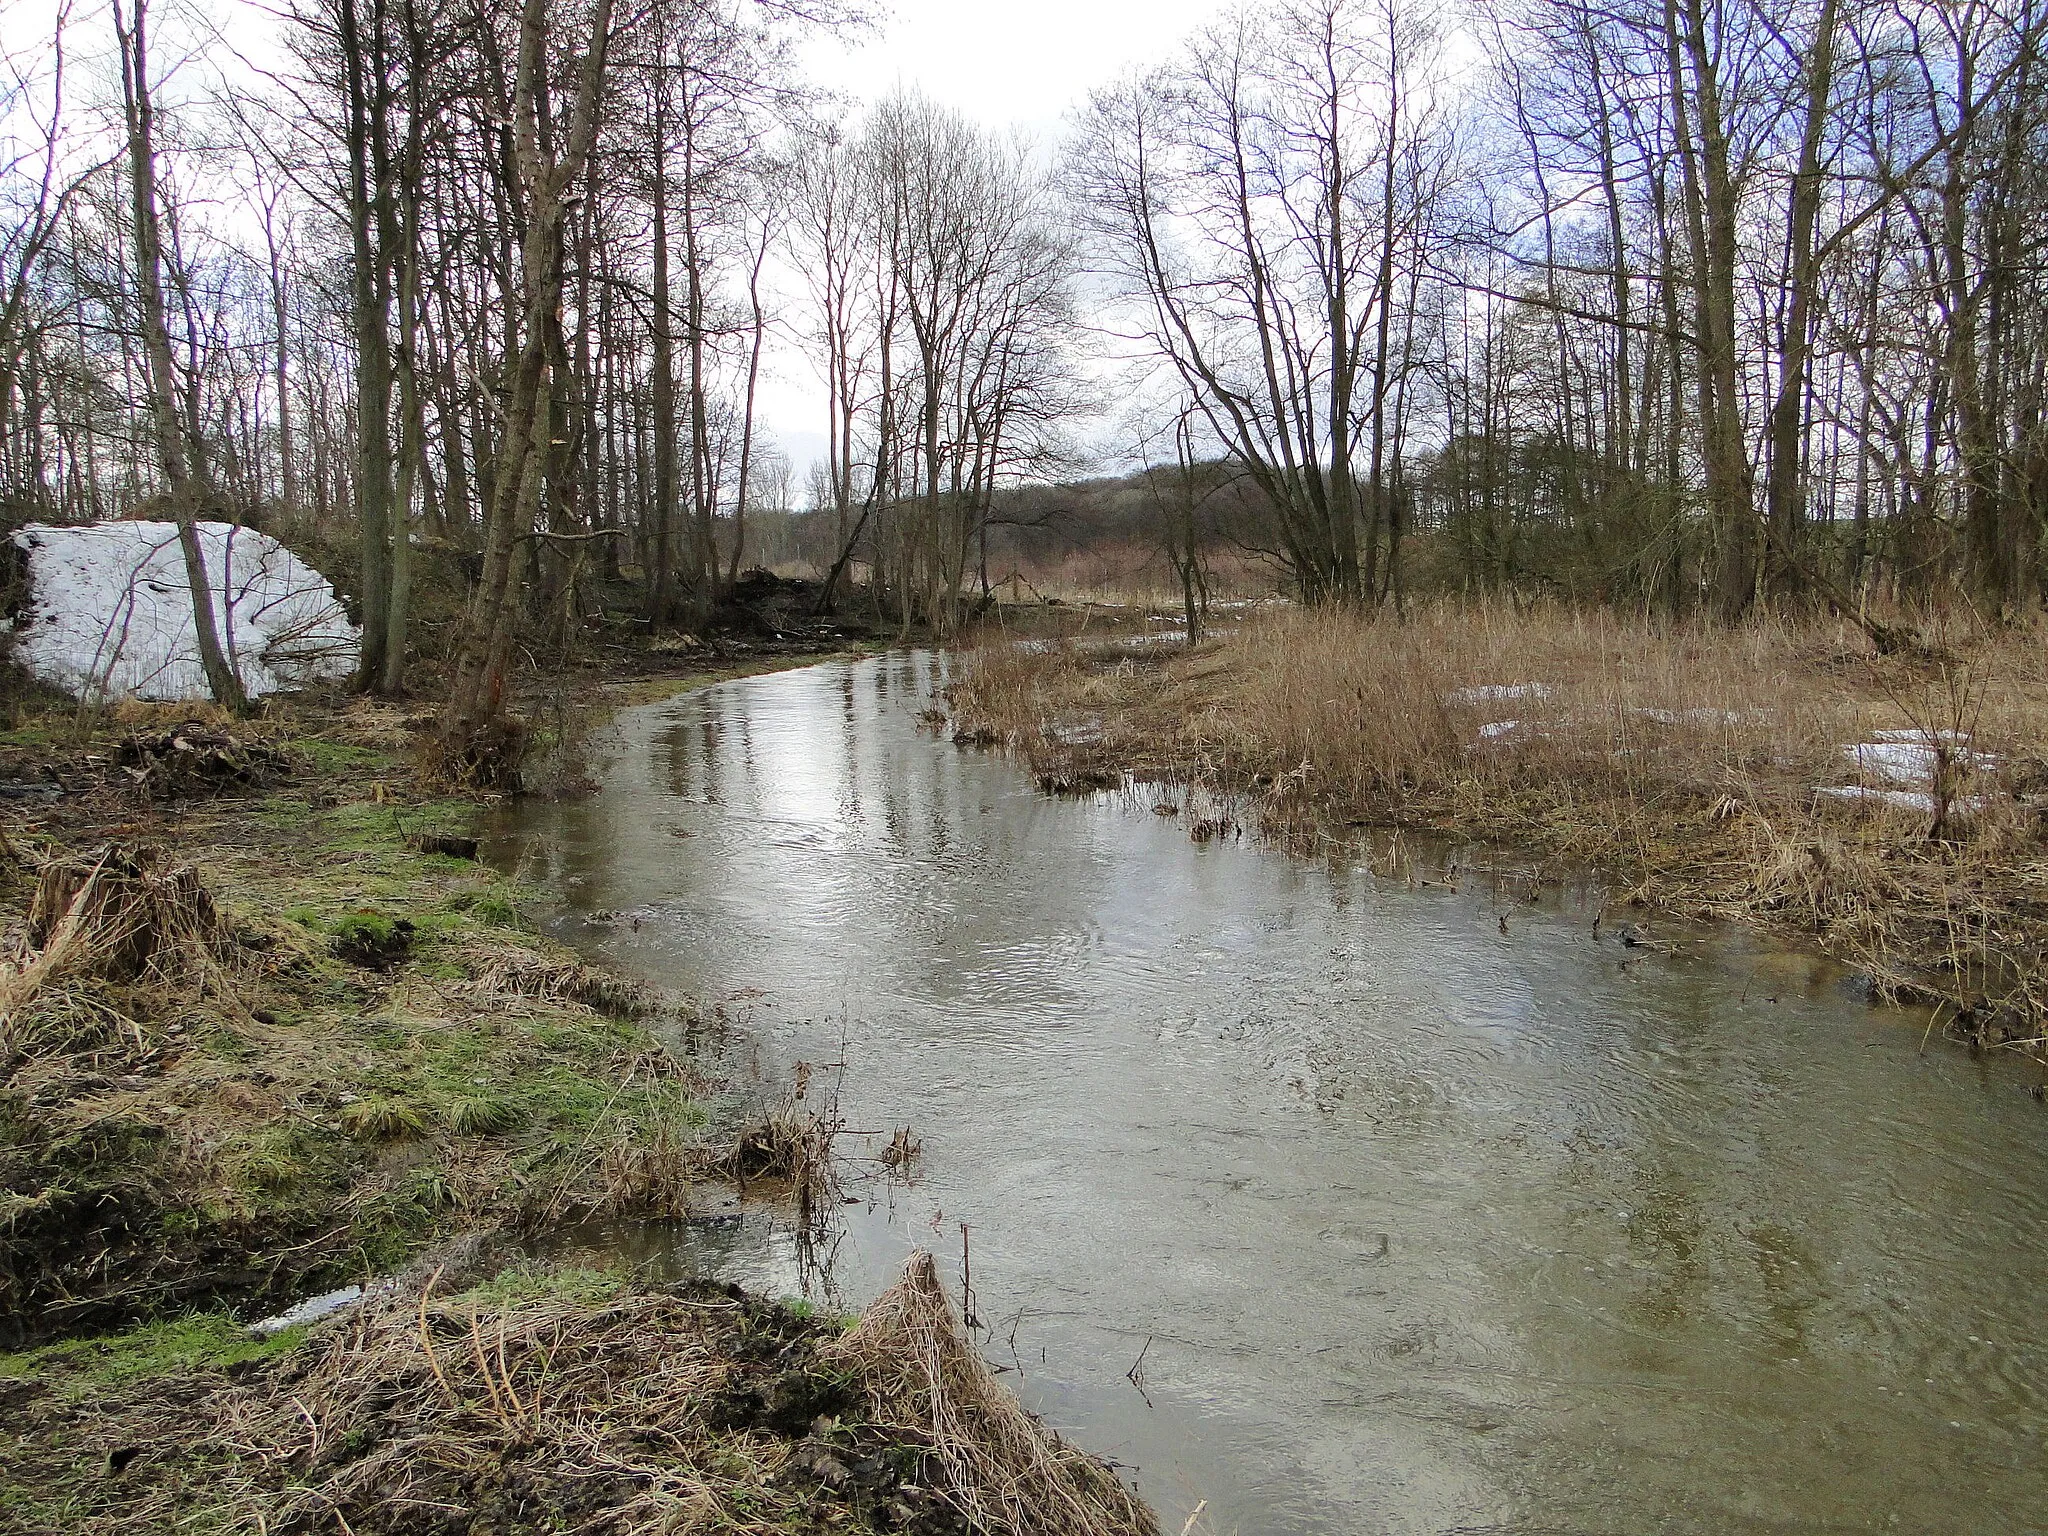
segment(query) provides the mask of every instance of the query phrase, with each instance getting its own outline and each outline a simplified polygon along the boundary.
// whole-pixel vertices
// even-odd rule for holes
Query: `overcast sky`
[[[1089,88],[1113,78],[1130,66],[1160,60],[1188,33],[1223,7],[1214,0],[903,0],[895,0],[879,34],[851,48],[829,39],[814,39],[805,54],[809,73],[823,84],[869,101],[901,85],[913,87],[992,126],[1021,125],[1044,138],[1056,134],[1066,109],[1084,99]]]
[[[1137,66],[1163,61],[1188,34],[1224,8],[1221,0],[896,0],[878,30],[849,45],[833,38],[814,38],[803,51],[805,72],[820,84],[864,103],[901,88],[914,89],[993,128],[1021,127],[1043,146],[1057,142],[1069,110],[1083,102],[1089,90]],[[788,345],[777,348],[761,399],[762,422],[793,460],[800,491],[809,462],[824,457],[824,394],[803,354]]]

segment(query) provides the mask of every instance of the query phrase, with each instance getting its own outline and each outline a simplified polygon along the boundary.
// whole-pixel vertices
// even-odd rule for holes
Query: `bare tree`
[[[133,0],[125,17],[120,0],[113,0],[112,16],[119,45],[128,157],[137,302],[145,373],[158,462],[175,525],[193,607],[196,647],[213,700],[237,714],[247,710],[248,698],[222,646],[211,587],[197,526],[198,509],[210,500],[203,453],[188,434],[194,426],[180,408],[178,372],[172,353],[163,289],[154,110],[149,64],[146,0]]]

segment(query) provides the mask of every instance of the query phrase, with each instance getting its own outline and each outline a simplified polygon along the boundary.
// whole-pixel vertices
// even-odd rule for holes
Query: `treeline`
[[[1116,418],[1108,452],[1136,460],[1153,536],[1192,595],[1219,549],[1268,560],[1302,599],[1377,603],[1418,585],[1532,590],[1735,617],[1759,602],[1968,599],[2010,613],[2042,595],[2048,377],[2048,111],[2037,0],[1494,0],[1467,16],[1422,0],[1269,0],[1202,31],[1165,65],[1097,92],[1062,145],[1032,148],[910,96],[849,116],[816,96],[791,62],[802,37],[861,24],[834,0],[292,0],[281,13],[237,13],[264,36],[153,35],[147,0],[120,0],[108,18],[61,9],[47,36],[10,42],[0,240],[0,514],[9,522],[148,514],[264,521],[288,536],[351,541],[365,627],[364,687],[404,685],[415,552],[460,549],[474,576],[450,715],[474,729],[500,711],[516,636],[580,622],[603,582],[634,583],[650,624],[692,623],[756,560],[790,543],[792,501],[830,603],[856,582],[878,616],[950,630],[978,596],[1020,488],[1077,472],[1076,424]],[[771,334],[801,340],[819,376],[826,459],[803,475],[764,441],[756,405]]]
[[[1173,65],[1097,95],[1071,155],[1076,193],[1133,328],[1179,388],[1176,406],[1258,486],[1270,517],[1242,534],[1282,563],[1304,596],[1384,600],[1416,573],[1474,588],[1532,587],[1737,616],[1758,601],[1806,593],[1853,608],[1877,592],[1915,602],[1958,592],[1997,613],[2039,602],[2048,480],[2043,367],[2048,364],[2048,89],[2036,0],[1495,0],[1454,34],[1448,13],[1416,0],[1285,0],[1206,31]],[[1420,574],[1404,558],[1419,531],[1436,534]]]
[[[759,431],[756,401],[771,326],[809,343],[830,386],[833,452],[812,493],[832,513],[834,585],[857,565],[868,599],[892,620],[949,627],[958,617],[977,522],[999,484],[1055,465],[1071,390],[1071,245],[1059,232],[1048,168],[1017,144],[917,98],[895,99],[850,120],[815,101],[790,64],[799,37],[856,22],[835,0],[657,0],[627,12],[607,0],[294,0],[275,22],[282,60],[258,75],[233,36],[154,37],[148,0],[119,0],[110,32],[65,11],[17,76],[10,99],[0,370],[0,509],[9,523],[147,514],[263,522],[292,537],[351,536],[365,633],[362,685],[389,693],[403,686],[413,562],[421,548],[466,550],[475,584],[455,668],[453,714],[473,729],[501,710],[512,643],[523,625],[571,625],[598,603],[595,582],[629,576],[655,626],[696,621],[728,592],[749,560],[748,511],[790,505],[792,469]]]

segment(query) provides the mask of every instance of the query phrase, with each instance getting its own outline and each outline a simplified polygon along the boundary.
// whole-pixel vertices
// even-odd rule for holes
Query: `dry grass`
[[[705,1284],[647,1291],[606,1273],[515,1268],[465,1292],[441,1284],[442,1271],[389,1288],[270,1359],[144,1379],[57,1380],[56,1390],[16,1400],[0,1470],[24,1490],[10,1530],[104,1532],[195,1528],[424,1536],[485,1531],[571,1530],[629,1536],[712,1531],[744,1536],[893,1531],[923,1536],[1151,1536],[1154,1519],[1108,1468],[1067,1446],[1021,1409],[963,1337],[927,1255],[919,1254],[856,1327]]]
[[[835,1091],[821,1093],[822,1102],[813,1105],[810,1094],[812,1071],[808,1063],[799,1063],[791,1087],[773,1102],[759,1121],[740,1128],[729,1147],[709,1165],[711,1172],[734,1181],[744,1195],[751,1183],[765,1181],[787,1192],[797,1207],[800,1220],[808,1226],[815,1214],[836,1203],[839,1188],[833,1152],[834,1143],[844,1127]]]
[[[0,1048],[10,1055],[27,1047],[74,1011],[61,1001],[43,1007],[47,994],[66,980],[146,981],[155,986],[188,985],[217,994],[224,993],[235,940],[194,867],[173,863],[160,847],[109,843],[92,852],[45,859],[38,868],[18,952],[0,971]]]
[[[893,1425],[927,1445],[954,1503],[970,1530],[996,1536],[1115,1536],[1119,1533],[1157,1533],[1156,1518],[1108,1468],[1070,1446],[1025,1412],[966,1338],[940,1285],[930,1253],[913,1252],[899,1284],[869,1307],[858,1327],[826,1352],[856,1369],[877,1421]]]
[[[1702,916],[1765,916],[1814,934],[1892,991],[1929,990],[1956,1004],[1953,1026],[1979,1042],[2037,1036],[2048,984],[2029,972],[2048,932],[2048,860],[2040,792],[2048,788],[2048,701],[2036,632],[1943,633],[1932,658],[1879,658],[1858,629],[1830,623],[1661,628],[1598,611],[1445,603],[1415,607],[1405,616],[1262,610],[1224,639],[1190,652],[984,645],[956,693],[958,727],[1019,749],[1051,788],[1113,784],[1122,773],[1179,784],[1252,813],[1268,832],[1320,841],[1346,822],[1417,827],[1514,844],[1622,880],[1629,897]],[[1910,732],[1930,750],[1925,807],[1875,797],[1888,783],[1844,750],[1885,730]]]
[[[511,1007],[523,1002],[582,1006],[617,1018],[637,1018],[653,1012],[655,1004],[647,989],[627,979],[563,957],[546,955],[526,946],[513,944],[474,944],[463,957],[471,979],[454,989],[459,996],[485,1007]]]

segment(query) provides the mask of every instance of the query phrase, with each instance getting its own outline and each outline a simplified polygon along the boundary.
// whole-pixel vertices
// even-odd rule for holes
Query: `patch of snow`
[[[1844,754],[1867,776],[1895,784],[1926,784],[1932,779],[1936,766],[1936,749],[1923,738],[1911,740],[1895,738],[1854,744],[1843,747]],[[1968,751],[1964,756],[1968,767],[1978,772],[1991,772],[1997,767],[1996,757]]]
[[[1932,816],[1935,809],[1934,796],[1928,791],[1853,785],[1817,787],[1816,795],[1831,799],[1881,804],[1894,808]],[[1951,813],[1973,814],[1983,809],[1985,804],[1983,797],[1961,797],[1951,803]]]
[[[1551,686],[1540,682],[1479,685],[1456,689],[1445,696],[1445,703],[1465,705],[1525,698],[1542,699],[1549,697],[1552,691]]]
[[[1127,647],[1145,647],[1163,645],[1185,645],[1185,634],[1161,631],[1148,631],[1120,635],[1104,636],[1090,643],[1090,648],[1097,651],[1111,651]]]
[[[1870,734],[1872,740],[1879,743],[1900,742],[1914,742],[1925,744],[1937,740],[1950,745],[1962,743],[1967,739],[1965,733],[1948,729],[1925,730],[1916,728],[1893,728],[1874,730]]]
[[[28,524],[11,537],[27,557],[30,597],[16,623],[13,654],[37,678],[77,696],[125,696],[162,701],[205,698],[210,694],[198,659],[191,598],[175,523],[140,521],[65,527]],[[204,521],[197,528],[223,647],[251,697],[349,674],[359,662],[360,630],[350,622],[330,583],[274,539],[253,529]]]
[[[1523,723],[1519,720],[1506,720],[1482,724],[1479,728],[1479,734],[1482,739],[1496,739],[1507,735],[1519,729]]]

